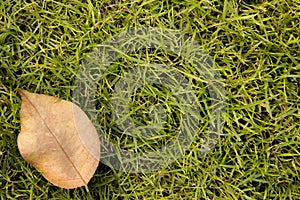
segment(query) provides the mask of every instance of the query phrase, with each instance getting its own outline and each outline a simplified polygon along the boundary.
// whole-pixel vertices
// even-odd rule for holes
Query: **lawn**
[[[138,0],[134,1],[118,0],[88,1],[66,0],[61,1],[45,0],[36,1],[26,0],[2,0],[0,6],[0,199],[178,199],[300,199],[300,44],[300,1],[296,0],[245,1],[239,0],[200,0],[172,1]],[[21,157],[17,144],[17,136],[21,129],[20,118],[21,99],[18,90],[24,89],[32,92],[54,96],[77,103],[82,106],[82,102],[75,101],[76,82],[84,64],[94,48],[116,35],[132,29],[150,27],[173,30],[194,40],[209,54],[221,79],[220,85],[225,88],[224,95],[226,107],[222,116],[223,129],[218,131],[219,139],[213,148],[205,156],[201,156],[201,148],[211,121],[213,106],[209,86],[209,81],[202,77],[191,62],[165,49],[139,49],[117,58],[96,83],[95,108],[92,112],[85,110],[89,117],[95,117],[94,123],[112,143],[131,152],[143,152],[156,151],[168,144],[175,137],[180,125],[182,111],[173,91],[165,86],[150,84],[138,87],[129,99],[130,116],[139,126],[152,125],[151,117],[155,121],[158,115],[165,119],[161,130],[145,139],[139,136],[126,135],[118,123],[122,123],[122,118],[116,121],[113,106],[116,82],[126,74],[130,77],[131,72],[140,65],[161,64],[181,73],[192,86],[192,90],[200,105],[199,124],[192,141],[188,148],[179,158],[157,170],[134,173],[129,170],[120,170],[101,162],[95,174],[88,185],[89,193],[83,187],[75,189],[62,189],[51,184],[32,166]],[[162,112],[151,112],[151,108],[162,108],[168,111]],[[153,107],[156,103],[161,107]]]

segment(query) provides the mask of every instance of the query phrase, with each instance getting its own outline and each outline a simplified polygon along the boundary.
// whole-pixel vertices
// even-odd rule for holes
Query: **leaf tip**
[[[18,89],[18,92],[21,96],[24,95],[25,91],[26,90],[20,89]]]
[[[18,89],[18,92],[20,95],[22,99],[25,95],[26,97],[26,94],[30,93],[29,92],[23,89]]]

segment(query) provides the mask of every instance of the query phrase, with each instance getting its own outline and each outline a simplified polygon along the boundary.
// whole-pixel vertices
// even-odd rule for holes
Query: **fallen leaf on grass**
[[[87,184],[94,174],[97,168],[100,158],[100,143],[97,131],[84,112],[76,105],[70,102],[54,97],[46,95],[31,93],[24,90],[19,90],[22,100],[22,104],[20,113],[21,127],[21,131],[18,136],[18,146],[21,154],[25,160],[37,168],[43,175],[46,179],[55,185],[64,188],[74,188],[82,186],[87,186]]]

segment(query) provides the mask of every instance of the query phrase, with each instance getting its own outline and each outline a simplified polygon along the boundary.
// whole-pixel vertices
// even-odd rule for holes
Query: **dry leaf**
[[[87,186],[87,184],[94,174],[98,165],[100,158],[100,143],[97,131],[84,112],[79,107],[72,103],[52,96],[31,93],[27,91],[19,90],[22,100],[22,104],[20,113],[21,125],[21,131],[18,137],[18,146],[21,154],[25,160],[40,170],[44,177],[49,181],[55,185],[64,188],[74,188],[82,186]]]

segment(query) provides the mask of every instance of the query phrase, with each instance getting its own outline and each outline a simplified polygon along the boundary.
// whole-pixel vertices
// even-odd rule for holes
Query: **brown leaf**
[[[19,90],[22,100],[22,104],[20,113],[21,125],[21,131],[18,137],[18,146],[21,154],[25,160],[40,170],[44,177],[49,181],[55,185],[64,188],[74,188],[82,186],[87,186],[87,184],[94,174],[98,165],[100,158],[100,143],[97,131],[84,112],[79,107],[72,103],[52,96],[31,93],[27,91]]]

